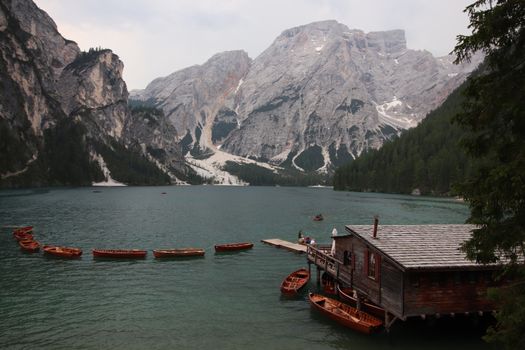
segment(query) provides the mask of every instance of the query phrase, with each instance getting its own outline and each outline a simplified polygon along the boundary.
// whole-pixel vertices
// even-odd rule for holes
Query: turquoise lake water
[[[380,216],[380,224],[418,224],[463,223],[468,216],[468,208],[455,200],[405,196],[340,192],[322,188],[188,186],[171,187],[103,188],[96,194],[93,188],[0,191],[0,227],[8,225],[33,225],[35,238],[42,243],[81,247],[85,253],[80,260],[60,260],[21,252],[9,229],[1,228],[0,236],[0,349],[424,349],[482,349],[487,347],[480,339],[482,332],[476,322],[417,322],[396,324],[389,335],[385,333],[365,336],[340,326],[311,310],[305,294],[297,298],[283,298],[278,287],[288,273],[307,265],[305,257],[259,243],[262,238],[280,238],[295,242],[299,228],[321,243],[329,243],[331,229],[335,226],[342,235],[346,224],[371,224],[376,213]],[[124,249],[133,248],[149,250],[147,259],[135,261],[93,260],[91,253],[92,248]],[[163,261],[154,260],[151,249],[195,246],[207,250],[204,258]],[[213,244],[249,241],[256,243],[252,250],[231,254],[215,255]],[[321,212],[326,220],[313,223],[312,216]],[[313,279],[307,288],[317,290]]]

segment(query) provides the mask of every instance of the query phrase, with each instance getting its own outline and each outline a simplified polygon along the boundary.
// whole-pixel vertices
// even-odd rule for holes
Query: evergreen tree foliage
[[[141,153],[139,149],[128,149],[116,141],[112,141],[110,146],[100,143],[96,143],[96,151],[102,156],[105,161],[113,179],[131,185],[166,185],[170,184],[170,177],[162,171],[146,158]]]
[[[474,163],[468,159],[458,142],[464,132],[458,126],[450,124],[453,118],[460,110],[463,99],[462,94],[464,84],[452,93],[440,107],[430,113],[416,128],[406,131],[399,137],[387,142],[378,150],[371,150],[363,154],[355,160],[337,169],[334,176],[334,189],[339,190],[368,191],[378,192],[401,193],[409,194],[416,188],[423,194],[444,195],[452,195],[452,184],[459,180],[463,180],[466,175],[473,171]]]
[[[49,129],[44,132],[44,138],[45,146],[43,156],[48,167],[48,177],[51,185],[67,185],[80,186],[91,185],[92,181],[99,181],[103,179],[103,175],[97,164],[91,161],[90,157],[86,144],[86,131],[84,126],[69,119],[61,119],[57,124],[55,128]]]
[[[298,170],[284,169],[278,173],[266,168],[253,164],[239,164],[231,161],[227,161],[223,169],[228,172],[253,186],[272,186],[276,185],[289,186],[307,186],[320,184],[325,185],[329,183],[326,174],[310,173],[303,173]]]
[[[308,148],[301,153],[295,160],[295,164],[300,167],[306,171],[314,171],[320,168],[324,165],[324,158],[322,153],[322,149],[319,145],[315,145]]]
[[[73,62],[70,63],[69,68],[77,68],[77,69],[87,65],[91,65],[94,63],[93,59],[102,53],[111,52],[111,50],[109,49],[105,49],[101,47],[98,47],[94,48],[90,48],[87,52],[85,51],[80,52]]]
[[[484,73],[470,80],[466,93],[465,109],[457,118],[457,123],[467,132],[462,142],[469,155],[479,160],[481,167],[458,186],[458,191],[469,203],[471,210],[469,222],[480,226],[473,231],[472,237],[463,247],[468,257],[481,263],[500,262],[507,263],[503,278],[512,282],[491,293],[500,304],[496,326],[490,330],[486,340],[503,343],[509,349],[525,349],[525,269],[523,263],[525,252],[525,0],[480,0],[465,8],[470,18],[472,35],[459,37],[455,51],[458,61],[468,60],[474,52],[482,50],[486,56]]]

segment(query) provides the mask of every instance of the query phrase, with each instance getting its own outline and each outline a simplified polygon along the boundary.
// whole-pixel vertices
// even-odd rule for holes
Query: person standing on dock
[[[334,236],[335,238],[338,234],[337,229],[334,227],[331,234],[332,238],[331,255],[334,256],[335,256],[335,241]]]
[[[303,235],[303,231],[301,229],[298,233],[298,243],[300,244],[304,244],[305,240]]]

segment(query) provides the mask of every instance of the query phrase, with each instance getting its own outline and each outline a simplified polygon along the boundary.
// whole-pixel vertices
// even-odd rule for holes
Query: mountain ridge
[[[404,133],[399,137],[388,142],[379,150],[371,150],[355,160],[337,169],[334,175],[334,190],[341,190],[445,196],[454,195],[454,184],[460,182],[473,173],[478,165],[474,160],[466,155],[465,150],[460,147],[460,142],[465,132],[458,125],[453,123],[454,117],[462,111],[462,105],[465,99],[463,93],[469,81],[467,81],[454,90],[440,106],[433,111],[416,127]]]
[[[0,187],[67,185],[90,185],[94,183],[167,184],[178,179],[174,176],[170,176],[168,171],[177,172],[182,178],[189,170],[188,166],[172,161],[170,170],[159,167],[147,150],[137,145],[144,144],[143,140],[131,139],[127,121],[132,113],[128,106],[128,91],[122,76],[124,65],[110,49],[91,49],[87,52],[82,52],[74,41],[63,38],[51,17],[29,0],[13,0],[0,3],[0,83],[1,87],[0,106]],[[177,146],[172,150],[174,157],[182,158]],[[149,130],[153,133],[159,130]]]
[[[202,65],[195,65],[154,80],[145,90],[129,93],[122,77],[124,64],[111,50],[100,48],[82,52],[74,41],[63,38],[52,19],[30,0],[13,0],[0,3],[0,83],[3,92],[0,97],[0,186],[90,185],[94,183],[161,184],[209,181],[228,184],[244,184],[242,180],[226,172],[226,168],[245,176],[244,165],[266,177],[285,178],[287,183],[299,183],[289,178],[301,173],[332,173],[335,167],[356,157],[364,151],[379,148],[386,141],[417,124],[431,107],[439,104],[469,73],[471,66],[454,67],[450,57],[435,58],[428,52],[407,49],[404,30],[365,33],[332,20],[316,22],[284,30],[265,51],[253,60],[245,51],[237,50],[215,54]],[[314,182],[316,177],[306,176],[300,182]]]
[[[307,171],[332,171],[337,166],[369,149],[377,149],[387,140],[416,125],[433,109],[437,107],[451,91],[461,83],[480,60],[476,57],[471,65],[454,66],[450,56],[435,58],[428,52],[407,49],[404,30],[365,33],[332,20],[312,23],[284,30],[267,49],[254,59],[247,60],[228,88],[216,91],[224,99],[214,99],[214,109],[200,109],[200,103],[189,105],[195,95],[184,93],[185,105],[180,95],[173,98],[172,93],[178,88],[164,84],[167,78],[156,79],[144,90],[132,93],[131,98],[149,102],[169,113],[165,106],[173,107],[173,100],[177,100],[179,108],[185,106],[185,125],[181,128],[181,120],[172,120],[188,151],[195,146],[213,151],[217,149],[236,155],[277,165],[286,164],[302,171],[300,158],[318,159]],[[239,66],[239,62],[225,60],[226,67]],[[185,78],[190,81],[202,79],[191,75]],[[205,71],[207,62],[199,68]],[[182,70],[167,76],[179,75]]]

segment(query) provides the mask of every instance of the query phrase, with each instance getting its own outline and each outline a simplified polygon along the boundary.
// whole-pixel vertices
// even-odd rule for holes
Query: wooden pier
[[[309,271],[312,263],[317,266],[317,283],[320,284],[320,271],[323,270],[324,271],[338,282],[342,282],[346,285],[351,285],[352,281],[352,274],[341,267],[344,266],[343,262],[337,259],[330,254],[331,246],[319,246],[315,247],[309,246],[307,248],[307,260],[309,264]]]
[[[307,246],[275,238],[276,239],[267,239],[261,240],[261,242],[274,246],[278,248],[283,248],[285,249],[293,252],[303,254],[301,253],[306,253],[307,249]]]

